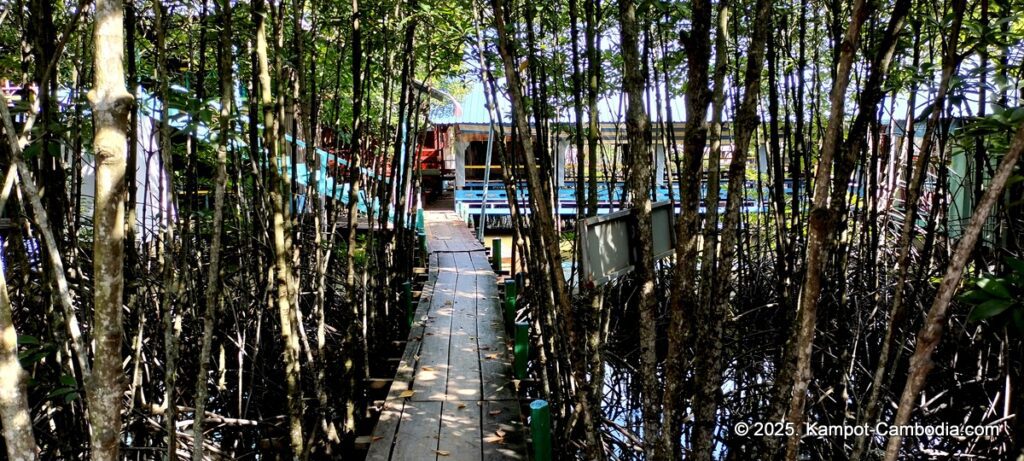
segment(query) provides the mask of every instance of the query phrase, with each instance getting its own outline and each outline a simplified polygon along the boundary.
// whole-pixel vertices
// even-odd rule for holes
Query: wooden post
[[[413,308],[412,297],[412,282],[407,280],[402,285],[402,302],[407,314],[408,325],[411,327],[414,321],[415,312]]]
[[[506,332],[512,333],[513,324],[516,322],[516,312],[517,290],[515,281],[506,279],[505,282],[505,299],[503,304],[504,308],[504,316]]]
[[[531,433],[533,441],[534,455],[534,461],[551,461],[552,457],[551,446],[551,434],[550,411],[548,403],[544,400],[535,400],[530,404],[531,414]]]
[[[423,231],[418,231],[417,234],[418,246],[421,257],[423,261],[423,266],[427,266],[427,261],[428,255],[426,233]]]
[[[527,370],[527,364],[529,357],[529,324],[525,322],[515,322],[514,369],[516,379],[525,379]]]
[[[500,238],[496,238],[492,240],[492,265],[496,273],[500,273],[502,269],[502,246]]]

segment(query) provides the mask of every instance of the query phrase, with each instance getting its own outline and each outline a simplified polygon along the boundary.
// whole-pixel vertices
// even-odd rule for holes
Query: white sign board
[[[592,279],[596,285],[602,285],[632,270],[636,259],[635,253],[634,220],[632,209],[626,209],[604,215],[592,217],[578,222],[578,234],[583,248],[581,265],[583,277]],[[670,201],[665,201],[652,204],[652,236],[654,259],[658,260],[673,254],[674,246],[674,212]]]

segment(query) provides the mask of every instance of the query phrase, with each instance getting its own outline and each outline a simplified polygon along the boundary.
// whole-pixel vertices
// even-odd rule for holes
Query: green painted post
[[[544,400],[536,400],[530,403],[531,415],[531,433],[533,441],[534,453],[534,461],[552,461],[551,432],[550,411],[548,403]]]
[[[492,240],[492,265],[497,273],[502,270],[502,243],[500,238],[496,238]]]
[[[518,379],[525,379],[527,370],[527,364],[529,357],[529,324],[525,322],[516,322],[515,325],[514,366],[515,376]]]
[[[418,244],[421,256],[425,261],[428,253],[427,248],[427,241],[425,232],[417,232],[417,236]]]
[[[425,223],[424,212],[422,208],[417,209],[416,224],[416,230],[420,232],[425,232]]]
[[[515,281],[507,279],[505,281],[505,298],[503,303],[504,309],[504,318],[507,332],[511,332],[516,319],[516,310],[517,290]]]
[[[411,327],[414,321],[415,312],[413,308],[412,297],[412,285],[411,281],[407,281],[402,284],[402,299],[403,305],[406,309],[408,324]]]

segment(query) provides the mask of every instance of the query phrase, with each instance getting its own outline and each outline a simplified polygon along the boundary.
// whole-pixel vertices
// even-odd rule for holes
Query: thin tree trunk
[[[27,376],[18,359],[17,335],[12,318],[12,306],[9,294],[4,270],[0,270],[0,422],[2,426],[7,456],[10,461],[24,461],[37,459],[38,450],[33,433],[31,416],[27,396]],[[7,100],[2,100],[0,106],[3,111],[4,128],[13,146],[17,146],[13,133],[14,127],[7,110]],[[17,172],[16,168],[9,168],[5,178],[2,202],[6,203],[8,194],[13,187],[14,176]]]
[[[202,461],[204,456],[204,423],[206,402],[208,398],[208,379],[207,375],[212,347],[213,331],[223,300],[220,273],[221,252],[227,175],[226,167],[231,127],[231,116],[233,96],[232,73],[232,51],[231,46],[232,14],[230,0],[221,0],[220,6],[221,10],[218,70],[221,94],[219,120],[220,135],[218,139],[214,199],[214,210],[210,251],[210,258],[205,295],[205,312],[203,318],[203,333],[195,395],[195,412],[193,426],[193,461]]]
[[[626,123],[628,148],[623,160],[630,163],[626,188],[627,206],[631,207],[634,220],[632,236],[636,255],[632,279],[639,291],[635,297],[640,318],[639,329],[640,338],[642,414],[646,456],[650,459],[658,459],[656,450],[661,432],[660,407],[661,397],[656,349],[657,335],[657,306],[655,292],[653,242],[651,214],[652,207],[651,192],[651,171],[649,147],[651,133],[649,119],[644,106],[643,94],[645,87],[645,79],[641,69],[641,60],[638,39],[640,28],[638,23],[636,6],[633,0],[620,0],[619,7],[621,52],[623,60],[623,91],[628,97]]]
[[[828,204],[830,180],[832,176],[832,164],[841,141],[846,93],[862,26],[873,8],[872,0],[856,0],[853,6],[852,17],[841,44],[837,67],[830,99],[830,111],[827,128],[820,152],[814,183],[813,203],[811,208],[804,281],[797,314],[797,318],[788,347],[795,356],[795,364],[786,364],[779,375],[789,374],[792,378],[789,409],[786,420],[796,431],[787,441],[786,460],[795,461],[798,456],[808,387],[811,377],[811,358],[815,333],[818,302],[822,288],[823,274],[831,233]],[[790,380],[787,375],[776,380],[787,384]]]
[[[291,255],[286,218],[290,201],[286,201],[282,171],[283,161],[280,154],[280,146],[277,134],[278,125],[276,104],[273,97],[269,64],[266,26],[268,11],[266,3],[262,0],[257,0],[254,7],[257,11],[256,42],[260,81],[260,95],[264,118],[264,144],[268,152],[270,179],[269,185],[273,215],[274,278],[276,287],[275,300],[278,310],[284,353],[285,375],[289,416],[289,439],[293,459],[303,459],[304,443],[302,428],[302,410],[299,353],[297,345],[297,332],[293,330],[291,284],[292,274]]]
[[[94,57],[95,88],[88,95],[93,109],[94,123],[95,186],[93,267],[94,281],[94,308],[92,336],[95,350],[92,372],[86,384],[91,432],[91,450],[93,460],[113,461],[119,459],[121,420],[121,403],[124,392],[124,374],[122,368],[122,322],[124,203],[128,115],[134,99],[126,89],[123,65],[124,33],[122,2],[118,0],[95,0]]]
[[[740,211],[744,201],[747,161],[752,137],[758,125],[757,112],[769,28],[772,21],[770,0],[758,0],[744,79],[744,91],[743,100],[736,114],[735,133],[736,142],[729,168],[728,194],[718,261],[717,272],[709,298],[699,305],[695,318],[695,343],[703,345],[702,350],[695,358],[694,370],[697,387],[694,402],[694,425],[692,451],[694,460],[712,460],[715,446],[713,437],[717,423],[718,397],[722,392],[722,368],[723,328],[728,312],[733,264],[736,254],[740,221]],[[719,22],[719,32],[723,31],[727,23]],[[717,207],[717,203],[708,202],[705,207]],[[709,194],[714,193],[717,202],[718,190],[709,190]],[[715,59],[725,59],[723,55]]]
[[[693,312],[698,302],[697,281],[698,240],[701,225],[699,214],[700,186],[681,188],[679,200],[680,212],[675,231],[675,266],[672,272],[668,337],[668,349],[665,362],[665,390],[663,406],[665,428],[658,453],[658,459],[678,459],[682,456],[680,448],[683,419],[683,382],[686,376],[687,342],[692,331]],[[706,116],[712,94],[708,72],[711,56],[710,34],[712,18],[712,6],[709,0],[696,0],[691,3],[691,29],[681,39],[685,47],[687,60],[686,115],[682,165],[679,171],[679,182],[700,185],[702,162],[707,140]]]

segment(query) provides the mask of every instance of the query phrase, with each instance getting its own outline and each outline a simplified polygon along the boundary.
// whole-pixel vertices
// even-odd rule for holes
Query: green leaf
[[[1010,299],[1010,292],[1004,283],[1005,279],[991,278],[985,278],[978,281],[978,286],[988,293],[996,297],[1006,299]]]
[[[40,340],[34,336],[26,335],[18,335],[17,342],[20,345],[37,345],[41,344]]]
[[[47,399],[60,397],[65,396],[70,393],[75,393],[77,389],[69,387],[60,387],[55,389],[46,395]]]
[[[993,298],[989,294],[982,290],[971,290],[960,296],[961,303],[962,302],[973,305],[981,304]]]
[[[1002,299],[994,299],[979,305],[973,309],[968,318],[968,321],[977,321],[987,319],[998,315],[1013,305],[1013,301]]]
[[[62,375],[59,379],[60,383],[66,386],[77,387],[77,380],[73,376],[67,375]]]

